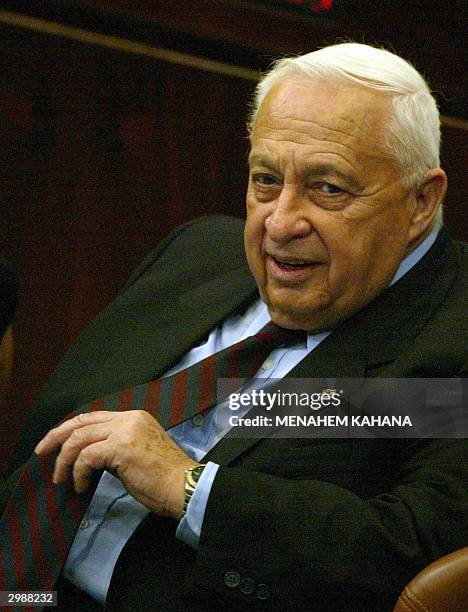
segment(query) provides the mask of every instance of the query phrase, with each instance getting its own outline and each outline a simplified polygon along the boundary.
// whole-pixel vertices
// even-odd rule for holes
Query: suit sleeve
[[[403,452],[401,464],[395,467],[394,486],[387,492],[366,500],[352,491],[323,480],[288,480],[269,474],[246,471],[239,467],[221,467],[215,478],[205,514],[197,560],[190,579],[193,591],[206,593],[207,598],[222,597],[263,610],[360,610],[390,610],[407,582],[431,561],[467,543],[468,495],[467,440],[412,441]]]

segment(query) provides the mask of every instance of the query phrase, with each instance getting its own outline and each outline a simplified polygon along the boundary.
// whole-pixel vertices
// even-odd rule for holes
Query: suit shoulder
[[[246,265],[246,261],[243,244],[244,219],[221,215],[212,215],[197,218],[189,221],[173,230],[163,241],[148,254],[143,261],[132,274],[125,286],[124,291],[147,274],[152,272],[156,266],[159,270],[164,266],[178,270],[182,269],[187,271],[206,268],[210,273],[214,273],[218,270],[234,269]]]
[[[468,243],[457,241],[452,241],[452,260],[454,264],[455,273],[453,282],[450,288],[448,299],[454,298],[462,301],[461,307],[466,313],[466,307],[467,303],[466,299],[468,292]]]
[[[229,216],[213,215],[194,219],[174,230],[168,237],[172,246],[182,247],[186,247],[190,250],[199,247],[212,250],[218,250],[222,247],[229,248],[236,250],[240,247],[243,251],[243,234],[245,222],[241,219]]]
[[[468,243],[460,241],[453,241],[453,245],[456,252],[458,256],[460,263],[461,263],[460,270],[465,276],[468,275]]]

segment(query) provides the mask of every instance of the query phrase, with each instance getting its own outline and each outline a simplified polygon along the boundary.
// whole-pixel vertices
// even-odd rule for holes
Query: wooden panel
[[[253,87],[251,82],[91,47],[56,38],[0,29],[3,45],[3,66],[0,79],[0,199],[3,213],[0,249],[15,263],[21,275],[23,288],[16,326],[16,366],[14,376],[14,422],[7,413],[0,414],[0,432],[3,454],[7,450],[2,441],[12,437],[55,364],[84,325],[116,294],[132,270],[158,241],[182,221],[204,214],[221,213],[243,216],[247,146],[244,127],[245,110]]]
[[[288,11],[269,9],[245,0],[151,0],[69,0],[64,4],[100,9],[106,14],[115,14],[162,25],[184,33],[193,33],[203,38],[255,49],[261,52],[275,55],[287,53],[304,53],[325,44],[332,44],[339,39],[347,38],[370,43],[390,45],[399,53],[416,64],[419,69],[430,78],[433,88],[451,95],[466,96],[467,75],[463,68],[466,58],[466,47],[462,43],[465,37],[466,9],[463,2],[442,2],[438,0],[393,0],[389,2],[370,0],[344,0],[335,2],[337,6],[332,19],[316,17],[306,18]]]
[[[468,185],[466,168],[468,167],[468,130],[444,125],[442,131],[441,164],[448,176],[448,192],[444,206],[445,214],[445,222],[453,236],[468,242],[468,218],[467,211],[468,205],[466,196]]]

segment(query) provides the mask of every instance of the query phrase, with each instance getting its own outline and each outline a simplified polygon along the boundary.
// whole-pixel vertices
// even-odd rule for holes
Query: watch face
[[[187,483],[188,485],[193,487],[197,484],[200,477],[205,467],[205,465],[199,465],[189,470],[187,470]]]
[[[192,471],[192,476],[194,481],[197,483],[203,471],[205,466],[203,465],[202,465],[195,467]]]

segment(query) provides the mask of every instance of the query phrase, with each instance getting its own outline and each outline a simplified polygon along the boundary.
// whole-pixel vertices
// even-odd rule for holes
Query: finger
[[[48,432],[36,447],[34,452],[37,454],[46,454],[62,445],[74,430],[81,427],[98,423],[107,422],[115,418],[118,413],[107,411],[95,411],[97,412],[82,413],[73,418],[66,421]]]
[[[82,450],[78,456],[73,466],[73,477],[75,492],[82,493],[87,490],[95,470],[104,469],[111,464],[110,449],[107,441],[101,441],[88,446]]]
[[[110,427],[109,423],[98,423],[98,424],[83,426],[73,430],[63,444],[59,454],[56,460],[53,478],[53,482],[58,484],[66,481],[69,475],[70,470],[82,450],[91,444],[107,439]]]

